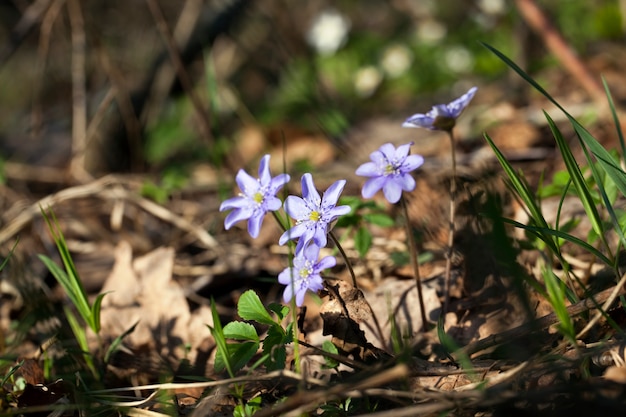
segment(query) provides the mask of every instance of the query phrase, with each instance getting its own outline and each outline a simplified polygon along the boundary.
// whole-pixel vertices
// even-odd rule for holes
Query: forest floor
[[[457,212],[450,284],[445,282],[451,166],[449,140],[442,132],[400,128],[404,118],[379,114],[348,129],[340,143],[312,130],[285,124],[262,128],[252,124],[238,130],[233,152],[248,172],[255,173],[262,148],[272,156],[272,173],[300,171],[304,158],[320,192],[338,179],[348,180],[343,196],[358,198],[363,181],[354,172],[380,144],[415,142],[410,152],[425,156],[425,163],[415,174],[417,189],[408,195],[409,222],[417,238],[428,331],[424,333],[402,211],[379,196],[374,198],[381,212],[393,219],[393,225],[371,227],[372,247],[361,257],[353,226],[334,229],[356,274],[357,291],[342,258],[326,277],[325,291],[307,297],[298,314],[299,352],[288,343],[285,369],[276,371],[252,366],[262,350],[234,376],[216,371],[215,310],[222,325],[241,320],[237,307],[241,295],[253,289],[265,306],[282,302],[283,287],[276,278],[289,264],[289,250],[277,242],[283,230],[268,216],[257,239],[250,238],[243,222],[226,232],[219,203],[236,193],[235,168],[197,162],[185,184],[157,203],[145,184],[159,184],[160,174],[112,174],[79,180],[68,175],[70,167],[8,161],[4,166],[5,181],[0,186],[0,242],[5,256],[16,245],[0,279],[0,411],[12,415],[33,411],[46,416],[56,406],[64,416],[84,410],[106,414],[116,410],[131,415],[228,415],[255,411],[257,415],[443,415],[475,416],[616,414],[626,406],[626,346],[623,339],[626,317],[622,297],[604,309],[606,314],[574,343],[564,340],[550,303],[526,285],[529,276],[542,283],[542,267],[563,270],[523,230],[503,224],[502,217],[526,224],[527,214],[505,185],[504,173],[482,134],[487,133],[518,171],[522,171],[533,189],[548,186],[565,167],[541,110],[546,110],[557,122],[577,158],[584,158],[571,127],[558,110],[527,86],[508,79],[483,85],[457,124]],[[89,353],[81,352],[63,309],[69,306],[67,295],[38,257],[43,254],[60,263],[58,252],[41,210],[53,211],[90,300],[103,293],[100,333],[86,332]],[[578,332],[585,327],[605,301],[626,292],[604,264],[567,242],[562,249],[573,273],[581,279],[580,301],[566,305]],[[555,66],[541,74],[542,85],[608,149],[618,149],[619,141],[609,111],[582,91],[575,77]],[[541,202],[548,223],[573,221],[570,233],[587,241],[591,225],[579,201],[568,196],[560,209],[558,194]],[[626,100],[625,80],[612,46],[606,46],[584,60],[591,73],[605,76],[619,109]],[[299,178],[294,175],[286,191],[300,195]],[[104,354],[130,328],[110,357]],[[254,323],[262,340],[269,326]],[[338,353],[322,349],[325,341],[332,341]],[[338,255],[331,244],[323,253]],[[93,373],[87,355],[97,364]]]

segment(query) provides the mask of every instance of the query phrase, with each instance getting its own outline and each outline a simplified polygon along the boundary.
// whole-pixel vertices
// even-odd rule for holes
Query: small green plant
[[[487,134],[485,138],[506,173],[509,187],[525,209],[530,219],[529,224],[522,224],[509,219],[503,220],[534,236],[544,244],[548,259],[543,268],[543,284],[534,278],[529,279],[529,285],[550,302],[559,320],[559,330],[568,341],[575,343],[576,333],[566,307],[566,301],[575,302],[579,300],[576,285],[587,297],[589,290],[573,272],[562,252],[562,242],[569,242],[588,252],[614,271],[616,281],[621,275],[617,263],[619,249],[625,245],[623,214],[613,208],[617,197],[626,195],[626,172],[621,168],[618,154],[607,150],[544,89],[515,63],[491,46],[484,45],[564,113],[573,128],[585,158],[585,165],[578,162],[564,136],[548,113],[544,114],[567,170],[556,175],[552,185],[534,194],[522,173],[514,169]],[[579,198],[592,228],[587,242],[569,233],[572,223],[559,227],[559,219],[564,199],[568,194]],[[541,210],[540,196],[561,195],[556,225],[549,225]],[[562,267],[565,281],[561,281],[549,267],[552,258],[556,258]],[[605,83],[606,92],[613,117],[617,120],[614,104]],[[623,151],[626,149],[619,123],[615,124]],[[607,238],[612,233],[617,236],[619,244],[615,247]],[[585,177],[585,172],[590,172],[590,176]],[[598,247],[592,244],[597,241]]]
[[[256,293],[251,289],[242,294],[238,302],[238,314],[244,320],[253,322],[263,326],[268,326],[265,337],[262,341],[253,324],[240,321],[233,321],[222,327],[215,324],[211,331],[216,340],[220,338],[215,363],[215,370],[219,372],[226,369],[232,377],[248,363],[262,345],[263,355],[253,366],[253,368],[263,364],[269,371],[285,368],[286,354],[286,345],[292,342],[293,328],[293,322],[283,328],[282,321],[289,313],[289,307],[273,303],[269,305],[269,311],[264,306]],[[220,318],[214,316],[214,320]],[[231,340],[236,342],[227,342]]]
[[[41,213],[52,235],[55,244],[59,252],[64,268],[59,267],[53,260],[43,254],[38,256],[65,291],[72,304],[82,319],[97,336],[100,332],[100,318],[101,304],[105,294],[99,294],[92,304],[89,300],[73,261],[66,242],[54,213],[50,209],[47,213],[42,207]],[[83,354],[84,359],[93,376],[98,380],[100,375],[96,367],[92,356],[89,352],[86,330],[70,308],[65,307],[64,312],[76,340]]]

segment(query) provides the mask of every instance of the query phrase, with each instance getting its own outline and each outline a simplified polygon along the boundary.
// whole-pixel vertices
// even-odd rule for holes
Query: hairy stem
[[[450,181],[450,196],[449,219],[449,228],[447,248],[445,274],[445,290],[443,314],[445,315],[448,311],[449,301],[450,297],[449,293],[451,284],[451,268],[453,249],[455,234],[455,221],[456,179],[457,175],[456,170],[456,157],[454,137],[451,129],[448,132],[450,141],[451,153],[452,175]]]
[[[329,231],[329,235],[331,239],[337,248],[341,255],[348,269],[351,276],[353,282],[353,286],[358,289],[358,286],[355,274],[351,263],[341,245],[335,234],[331,231]]]
[[[409,220],[408,205],[404,195],[401,198],[401,203],[404,215],[408,242],[409,244],[409,251],[411,262],[414,272],[414,274],[420,307],[423,331],[427,333],[428,329],[425,307],[422,290],[421,279],[418,260],[419,255],[417,247],[410,224]]]

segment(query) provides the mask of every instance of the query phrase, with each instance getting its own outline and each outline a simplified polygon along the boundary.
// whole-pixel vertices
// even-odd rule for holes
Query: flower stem
[[[341,245],[339,241],[333,231],[329,231],[329,235],[331,239],[337,248],[341,255],[348,269],[351,276],[353,282],[353,286],[358,289],[358,286],[355,274],[351,263]]]
[[[448,132],[450,141],[451,151],[452,175],[450,181],[450,196],[449,219],[449,228],[447,248],[445,274],[445,282],[443,315],[445,315],[448,311],[450,295],[449,293],[451,285],[451,269],[453,249],[455,234],[455,224],[456,176],[457,178],[456,167],[455,144],[452,128]]]
[[[299,347],[299,340],[298,317],[298,308],[295,301],[295,295],[291,301],[291,308],[293,324],[293,350],[295,371],[297,374],[301,374],[301,365]]]
[[[428,325],[426,317],[425,304],[424,304],[421,281],[421,275],[420,275],[418,259],[419,255],[416,243],[413,234],[409,220],[408,205],[403,194],[401,198],[401,203],[404,215],[408,242],[409,244],[409,252],[415,278],[421,315],[423,331],[426,333],[428,330]]]

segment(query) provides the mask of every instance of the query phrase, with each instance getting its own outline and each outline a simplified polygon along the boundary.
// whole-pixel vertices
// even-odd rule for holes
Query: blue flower
[[[470,102],[477,91],[477,87],[472,87],[467,93],[448,104],[435,105],[428,113],[424,114],[418,113],[408,118],[402,125],[404,127],[420,127],[435,130],[450,131],[455,126],[456,120]]]
[[[283,245],[289,240],[299,239],[296,248],[296,253],[300,252],[312,240],[317,246],[322,247],[326,246],[330,224],[340,216],[350,212],[350,207],[345,205],[336,207],[337,202],[346,182],[345,180],[339,180],[332,184],[321,197],[317,191],[310,173],[305,173],[302,177],[302,198],[295,196],[288,196],[284,204],[285,212],[296,221],[295,226],[288,230],[280,237],[279,244]]]
[[[385,198],[392,204],[399,201],[403,191],[411,191],[415,189],[416,183],[410,172],[421,166],[424,162],[424,158],[419,155],[409,155],[410,146],[412,146],[413,142],[400,146],[396,149],[390,142],[383,145],[377,150],[370,154],[371,162],[364,163],[356,170],[356,174],[361,176],[370,177],[365,183],[362,189],[362,196],[365,198],[370,198],[382,188]]]
[[[234,224],[242,220],[248,220],[248,231],[251,237],[255,238],[258,237],[263,218],[268,211],[275,211],[281,208],[281,200],[276,197],[276,193],[290,180],[289,174],[281,174],[273,178],[270,173],[269,164],[270,155],[266,155],[260,160],[259,171],[259,179],[254,178],[241,169],[237,172],[236,181],[239,187],[242,192],[236,197],[231,198],[222,202],[219,210],[222,211],[232,209],[233,211],[228,214],[224,223],[227,230]]]
[[[330,268],[336,265],[336,259],[332,256],[328,256],[323,258],[318,262],[320,247],[312,243],[309,245],[294,258],[293,263],[293,267],[287,268],[278,275],[278,282],[286,286],[283,296],[284,303],[289,303],[295,295],[296,304],[299,308],[303,303],[305,294],[307,290],[317,292],[323,288],[323,280],[320,274],[325,269]]]

